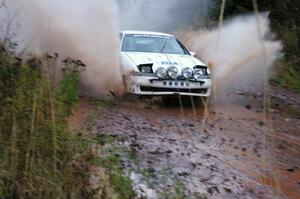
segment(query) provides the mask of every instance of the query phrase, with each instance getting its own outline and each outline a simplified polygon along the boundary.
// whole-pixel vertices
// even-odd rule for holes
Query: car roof
[[[139,31],[131,30],[127,30],[125,31],[121,31],[121,33],[126,34],[147,34],[154,35],[167,36],[174,37],[174,36],[169,34],[160,32],[148,31]]]

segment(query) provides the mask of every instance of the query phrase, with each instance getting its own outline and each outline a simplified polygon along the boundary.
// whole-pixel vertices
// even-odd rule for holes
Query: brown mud
[[[96,115],[93,125],[93,133],[104,135],[119,135],[125,137],[126,142],[122,144],[135,153],[134,158],[124,157],[123,161],[124,169],[128,171],[135,183],[135,188],[139,197],[156,198],[166,198],[166,193],[175,194],[174,188],[180,182],[184,195],[188,198],[197,198],[201,197],[214,198],[285,198],[296,199],[300,198],[300,118],[298,114],[300,98],[297,94],[287,93],[276,88],[276,93],[268,95],[272,105],[266,112],[268,120],[264,122],[264,110],[262,106],[262,95],[251,91],[242,93],[232,92],[227,95],[226,102],[213,104],[210,108],[208,113],[204,114],[204,108],[199,106],[194,109],[189,106],[163,106],[158,102],[154,105],[137,99],[118,101]],[[79,119],[87,110],[87,101],[83,101],[79,108]]]

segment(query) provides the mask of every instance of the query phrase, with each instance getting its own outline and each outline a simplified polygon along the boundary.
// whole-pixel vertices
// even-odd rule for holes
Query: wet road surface
[[[126,138],[124,145],[136,153],[135,158],[123,157],[125,170],[130,171],[131,176],[135,183],[135,187],[140,197],[155,198],[164,198],[166,193],[172,193],[179,182],[187,198],[198,198],[202,197],[213,198],[285,198],[296,199],[300,198],[300,118],[296,115],[283,110],[281,105],[267,110],[267,120],[264,120],[264,112],[260,98],[249,95],[242,95],[235,93],[227,96],[230,100],[225,102],[213,104],[206,112],[202,106],[194,109],[189,106],[185,107],[162,107],[159,103],[155,105],[142,102],[138,100],[126,100],[115,102],[115,104],[98,113],[93,125],[93,133],[104,135],[119,135]]]

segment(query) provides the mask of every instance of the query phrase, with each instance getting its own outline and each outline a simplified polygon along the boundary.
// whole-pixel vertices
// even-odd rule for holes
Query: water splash
[[[19,32],[19,41],[22,41],[21,46],[31,53],[38,54],[57,52],[63,57],[70,56],[81,60],[88,66],[87,71],[82,74],[84,92],[90,95],[97,96],[101,96],[106,95],[109,91],[122,92],[122,84],[119,66],[119,44],[118,29],[117,6],[114,1],[106,0],[85,1],[71,0],[66,0],[62,2],[59,0],[46,0],[42,1],[36,0],[11,0],[7,2],[10,9],[20,11],[18,19],[21,21],[21,28]]]
[[[264,69],[270,69],[275,61],[281,56],[282,46],[280,41],[274,40],[270,27],[268,16],[267,14],[260,14],[259,17],[260,24],[257,23],[257,19],[255,15],[239,16],[230,20],[225,22],[221,28],[217,28],[210,30],[186,31],[177,34],[182,38],[190,50],[197,52],[198,57],[206,61],[206,63],[212,67],[214,82],[219,91],[221,92],[231,88],[237,89],[241,89],[246,86],[250,86],[254,84],[256,86],[262,84],[264,77]],[[256,29],[259,27],[263,36],[262,38]]]

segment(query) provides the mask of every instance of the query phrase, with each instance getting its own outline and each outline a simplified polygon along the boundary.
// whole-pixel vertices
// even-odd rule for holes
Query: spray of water
[[[21,44],[21,46],[31,53],[38,54],[57,52],[63,57],[69,56],[82,60],[87,66],[87,71],[83,73],[82,77],[83,91],[89,95],[98,96],[106,95],[109,91],[118,92],[122,92],[121,74],[120,76],[118,53],[119,46],[117,10],[117,6],[114,1],[106,0],[81,1],[77,0],[64,0],[63,2],[59,0],[10,0],[6,2],[10,10],[19,10],[18,18],[21,24],[21,28],[19,32]]]
[[[217,88],[218,92],[226,91],[228,88],[241,89],[250,85],[262,85],[264,78],[264,69],[270,69],[275,60],[281,56],[282,47],[281,42],[273,40],[273,37],[271,32],[267,14],[260,14],[257,21],[257,16],[254,15],[242,16],[237,17],[226,22],[222,27],[211,30],[185,31],[179,35],[190,49],[197,52],[198,56],[212,66],[214,81]],[[258,29],[260,29],[261,34],[259,34]]]

